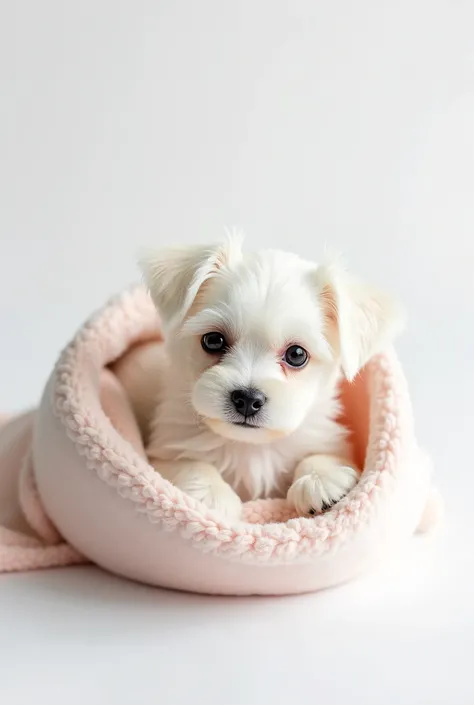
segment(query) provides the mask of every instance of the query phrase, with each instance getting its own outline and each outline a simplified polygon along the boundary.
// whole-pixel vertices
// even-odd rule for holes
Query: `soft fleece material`
[[[107,366],[125,354],[133,355],[139,344],[161,339],[158,319],[148,295],[140,288],[117,297],[85,325],[62,354],[49,379],[39,409],[4,422],[0,429],[0,571],[19,571],[91,561],[113,572],[154,585],[218,594],[284,594],[310,591],[346,581],[363,572],[406,540],[416,530],[427,531],[441,514],[442,504],[431,484],[430,462],[417,446],[407,385],[393,350],[372,359],[354,384],[345,386],[342,393],[347,420],[353,431],[353,439],[363,472],[355,489],[329,512],[314,518],[297,518],[285,500],[262,500],[245,504],[243,521],[232,525],[161,478],[147,463],[138,428],[123,388]]]

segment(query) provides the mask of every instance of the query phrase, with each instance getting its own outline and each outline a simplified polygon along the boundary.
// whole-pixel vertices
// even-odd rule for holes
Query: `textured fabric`
[[[372,360],[355,382],[342,390],[346,417],[363,471],[357,487],[330,511],[313,518],[297,518],[284,499],[252,501],[244,506],[244,521],[232,524],[171,485],[148,465],[135,419],[119,381],[105,367],[140,345],[160,338],[156,313],[146,293],[139,289],[112,301],[82,329],[62,354],[48,382],[38,411],[7,423],[0,433],[0,570],[18,570],[90,560],[114,572],[156,585],[221,594],[280,594],[309,591],[348,580],[371,566],[420,527],[427,531],[440,514],[440,501],[430,488],[430,462],[416,445],[409,397],[404,377],[393,350]]]
[[[77,551],[63,541],[45,513],[37,492],[31,464],[31,439],[34,414],[30,412],[5,422],[0,429],[0,572],[20,571],[64,565],[68,565],[84,561]]]

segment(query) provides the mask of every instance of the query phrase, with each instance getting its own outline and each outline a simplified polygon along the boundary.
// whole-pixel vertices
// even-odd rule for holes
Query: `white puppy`
[[[169,366],[149,437],[148,456],[157,471],[187,493],[228,516],[239,517],[242,499],[285,495],[301,514],[319,512],[345,495],[357,483],[358,474],[353,464],[346,429],[336,421],[339,413],[337,394],[342,375],[351,380],[370,357],[388,343],[400,321],[396,308],[387,297],[348,277],[339,267],[318,266],[291,254],[278,251],[243,253],[240,240],[230,238],[225,244],[171,249],[149,257],[142,263],[146,281],[164,326]]]

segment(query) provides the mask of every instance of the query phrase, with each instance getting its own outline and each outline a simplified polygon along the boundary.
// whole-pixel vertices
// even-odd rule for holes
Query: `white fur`
[[[232,240],[220,246],[175,249],[149,256],[143,268],[154,301],[163,318],[169,366],[151,429],[148,454],[155,468],[184,491],[224,513],[239,516],[241,499],[286,494],[300,512],[318,511],[341,498],[357,481],[345,430],[336,420],[338,413],[337,391],[342,372],[350,379],[391,337],[399,319],[395,307],[386,297],[353,280],[337,267],[319,267],[294,255],[277,251],[243,253],[239,242]],[[259,428],[245,428],[232,423],[228,397],[234,389],[252,386],[263,392],[268,399],[259,417]],[[281,362],[283,353],[290,344],[298,344],[310,352],[310,362],[302,369],[290,370]],[[217,358],[206,353],[201,346],[202,335],[217,331],[224,334],[230,345],[229,351]]]
[[[352,466],[347,464],[347,458],[341,458],[331,455],[312,455],[299,462],[294,475],[293,482],[288,492],[288,499],[302,515],[310,511],[319,512],[340,499],[357,483],[357,472]]]

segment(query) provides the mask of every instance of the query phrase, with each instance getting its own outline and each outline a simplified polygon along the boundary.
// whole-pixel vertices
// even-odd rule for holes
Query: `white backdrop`
[[[8,653],[8,705],[54,691],[71,702],[103,702],[113,670],[106,653],[120,655],[150,676],[173,672],[182,658],[194,679],[167,693],[166,703],[189,702],[192,694],[211,703],[251,703],[288,697],[339,701],[348,696],[357,702],[473,703],[471,668],[474,618],[471,596],[474,578],[461,564],[473,556],[469,493],[474,491],[472,454],[465,441],[472,436],[472,363],[474,356],[474,8],[471,0],[342,0],[336,3],[308,0],[97,1],[17,0],[0,4],[0,398],[2,411],[35,404],[55,357],[86,315],[136,277],[135,256],[142,245],[217,239],[226,225],[242,226],[251,244],[284,247],[318,259],[326,246],[343,254],[351,269],[398,294],[407,308],[409,325],[398,346],[413,393],[420,437],[435,457],[438,481],[449,503],[445,540],[412,543],[404,557],[377,576],[327,595],[273,603],[213,601],[146,591],[89,571],[0,578],[0,611],[10,627],[0,629],[0,651],[8,633],[22,650]],[[241,662],[235,694],[222,653],[225,643]],[[30,658],[35,676],[20,685],[15,681],[19,653]],[[129,702],[134,684],[123,675],[113,702]],[[277,675],[250,660],[266,650],[274,660]],[[159,625],[166,613],[166,636],[175,623],[175,650],[168,651]],[[83,647],[88,627],[101,633],[92,652]],[[51,669],[56,658],[67,675],[61,688]],[[198,629],[186,648],[185,616]],[[286,646],[295,637],[311,657]],[[247,618],[252,642],[247,648],[242,643]],[[91,668],[90,690],[77,688]],[[66,642],[77,651],[68,656],[60,646]],[[282,653],[289,660],[282,680]],[[125,612],[125,632],[116,627]],[[51,621],[37,615],[51,609]],[[370,665],[378,672],[370,685]],[[38,648],[49,657],[36,660]],[[222,677],[209,675],[211,664]],[[216,654],[210,638],[220,641]]]

